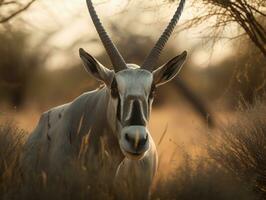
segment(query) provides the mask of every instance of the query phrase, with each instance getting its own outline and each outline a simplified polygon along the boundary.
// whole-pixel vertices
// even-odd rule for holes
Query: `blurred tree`
[[[5,32],[0,32],[0,53],[1,57],[0,62],[0,101],[8,101],[14,106],[18,107],[22,105],[26,93],[26,89],[34,73],[37,68],[42,62],[40,59],[40,51],[30,48],[27,40],[28,38],[26,34],[19,32],[13,32],[9,31],[8,34]]]
[[[31,0],[27,2],[24,2],[20,0],[0,0],[0,23],[5,23],[9,21],[10,20],[28,9],[36,0]]]
[[[188,83],[196,92],[200,91],[200,94],[207,97],[209,99],[220,99],[226,102],[231,109],[235,108],[239,101],[244,99],[247,103],[251,104],[255,103],[256,98],[264,95],[266,91],[266,68],[264,56],[262,54],[254,55],[249,52],[256,52],[256,46],[254,46],[250,40],[244,43],[240,41],[235,40],[232,44],[237,47],[239,42],[241,43],[241,52],[234,52],[231,56],[224,60],[218,63],[213,63],[209,64],[209,67],[192,71],[189,75],[193,77]],[[202,84],[197,84],[200,82]]]
[[[226,26],[230,25],[232,23],[237,23],[241,27],[244,32],[239,32],[238,35],[233,37],[232,39],[247,35],[249,38],[266,58],[266,15],[265,11],[266,7],[266,0],[202,0],[200,1],[196,0],[192,0],[192,7],[200,8],[202,14],[193,18],[187,22],[184,26],[186,28],[199,25],[204,23],[211,18],[215,20],[215,21],[211,27],[213,31],[211,36],[209,31],[208,34],[209,36],[216,38],[219,36],[219,32],[224,30]],[[180,0],[168,0],[171,2],[177,2]]]

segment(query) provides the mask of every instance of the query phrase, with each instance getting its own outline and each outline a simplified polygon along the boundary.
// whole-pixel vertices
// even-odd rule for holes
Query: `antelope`
[[[25,148],[29,150],[24,152],[24,161],[29,167],[37,166],[37,160],[40,167],[46,170],[60,171],[61,167],[68,165],[73,159],[77,159],[80,147],[85,136],[89,138],[87,143],[88,153],[90,156],[90,162],[97,162],[96,158],[104,152],[101,151],[107,151],[110,158],[114,157],[119,158],[116,164],[116,171],[114,174],[114,179],[125,178],[129,180],[129,174],[137,183],[141,183],[146,195],[148,192],[157,169],[158,158],[155,144],[149,131],[148,124],[152,107],[153,98],[157,87],[166,83],[173,79],[179,72],[185,62],[187,55],[186,51],[175,57],[160,67],[156,68],[156,63],[165,45],[172,33],[179,19],[184,7],[185,0],[181,0],[173,17],[165,30],[141,66],[126,63],[117,48],[108,35],[103,26],[96,12],[91,0],[86,1],[89,13],[103,45],[112,63],[113,71],[102,65],[98,60],[81,48],[79,50],[80,57],[87,72],[98,80],[104,83],[103,87],[99,89],[85,93],[78,97],[72,102],[53,108],[41,115],[38,125],[26,141]],[[105,149],[101,148],[101,141],[104,137]]]

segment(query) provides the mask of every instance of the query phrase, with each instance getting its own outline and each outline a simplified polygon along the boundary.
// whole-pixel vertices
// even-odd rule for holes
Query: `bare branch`
[[[36,0],[32,0],[29,2],[21,8],[20,8],[12,13],[8,16],[1,19],[0,18],[0,23],[5,23],[9,21],[11,19],[22,13],[24,11],[28,9]],[[7,5],[6,3],[12,4],[10,3],[13,2],[14,5],[15,1],[6,2],[4,2],[4,0],[1,1],[3,2],[0,2],[2,4],[1,6],[5,5],[3,4]]]
[[[253,1],[249,0],[238,0],[234,1],[224,0],[203,0],[199,1],[195,0],[192,3],[192,7],[199,8],[199,10],[202,10],[202,14],[195,17],[183,24],[181,30],[188,29],[200,25],[208,20],[213,19],[215,16],[216,21],[213,25],[212,22],[208,25],[208,29],[213,30],[213,33],[216,33],[215,29],[220,29],[220,31],[224,29],[227,25],[234,23],[239,25],[243,29],[245,33],[254,44],[261,52],[266,59],[266,29],[265,25],[266,21],[266,14],[262,11],[265,6],[265,2],[258,0]],[[245,36],[240,31],[241,36]],[[178,1],[176,0],[169,0],[172,1]],[[235,36],[234,38],[239,38]],[[209,31],[208,34],[209,37]]]
[[[15,1],[11,1],[5,2],[4,1],[0,4],[1,6],[4,5],[13,5],[11,4],[23,5],[19,2]]]

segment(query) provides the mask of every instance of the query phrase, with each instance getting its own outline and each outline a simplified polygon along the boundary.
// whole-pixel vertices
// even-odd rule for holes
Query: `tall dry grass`
[[[153,187],[151,199],[172,200],[172,199],[193,200],[213,200],[230,200],[234,199],[249,200],[265,199],[266,139],[266,101],[260,100],[253,106],[245,106],[238,110],[237,119],[224,126],[218,130],[211,132],[211,137],[207,138],[211,141],[206,154],[194,157],[181,148],[182,154],[176,155],[183,158],[181,164],[176,165],[174,170],[170,175],[157,177],[156,182]],[[120,191],[114,190],[112,176],[110,172],[115,169],[110,169],[110,160],[103,162],[101,168],[94,166],[79,162],[75,163],[76,168],[70,171],[62,168],[63,176],[51,176],[43,172],[38,173],[24,174],[22,169],[19,166],[19,155],[23,148],[24,135],[24,131],[17,128],[15,124],[10,122],[0,124],[0,199],[70,199],[133,199],[132,190]],[[163,164],[159,170],[159,176],[164,170]],[[169,165],[175,165],[175,163],[169,163]]]
[[[222,168],[218,167],[217,163],[211,161],[209,158],[205,157],[192,158],[192,157],[185,153],[183,163],[172,173],[166,178],[161,178],[157,185],[157,186],[152,195],[152,199],[170,200],[174,199],[179,200],[232,200],[236,199],[247,200],[251,200],[255,199],[255,196],[249,187],[243,186],[232,174],[228,173]]]
[[[241,181],[242,185],[247,185],[252,186],[253,191],[259,195],[261,199],[266,199],[266,99],[259,98],[261,99],[256,99],[255,106],[252,106],[244,103],[240,106],[236,120],[231,122],[226,126],[222,127],[215,136],[212,144],[209,149],[210,156],[222,167],[231,173]]]
[[[11,121],[7,121],[0,125],[0,199],[10,199],[11,196],[15,197],[18,188],[18,184],[22,183],[20,178],[21,178],[20,170],[18,166],[20,154],[22,148],[25,132],[15,126],[15,124]]]

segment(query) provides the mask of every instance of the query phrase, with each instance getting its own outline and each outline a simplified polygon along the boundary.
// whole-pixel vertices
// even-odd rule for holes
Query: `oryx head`
[[[156,87],[169,81],[177,75],[185,61],[187,55],[186,51],[179,55],[160,67],[155,69],[156,62],[159,56],[176,25],[183,9],[185,0],[181,0],[181,1],[171,21],[144,62],[142,66],[140,66],[133,64],[127,64],[109,37],[101,23],[92,4],[91,0],[87,0],[87,4],[90,15],[102,42],[113,65],[114,70],[110,70],[105,67],[92,56],[87,53],[82,49],[80,49],[80,56],[87,71],[99,80],[103,81],[106,85],[110,93],[113,114],[113,122],[116,128],[117,137],[119,141],[120,147],[124,155],[131,159],[141,159],[150,146],[149,139],[151,137],[147,127],[148,123],[154,94]]]

